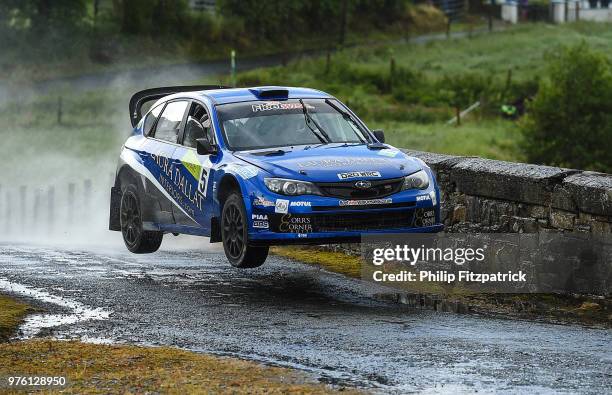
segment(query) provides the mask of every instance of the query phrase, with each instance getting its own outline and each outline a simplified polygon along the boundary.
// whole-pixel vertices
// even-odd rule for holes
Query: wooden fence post
[[[67,208],[68,212],[67,211],[68,224],[72,224],[74,219],[74,212],[75,204],[74,206],[75,194],[75,184],[73,183],[69,183],[68,188]]]
[[[512,69],[508,69],[507,74],[506,82],[505,87],[503,94],[502,100],[506,100],[507,95],[511,87],[512,81]]]
[[[84,201],[83,210],[81,210],[85,216],[89,216],[89,211],[91,207],[92,185],[92,180],[88,179],[84,181],[84,196],[83,194]]]
[[[26,226],[26,215],[27,207],[26,209],[27,199],[27,187],[25,186],[20,186],[19,192],[20,200],[20,229],[22,233],[25,232]]]
[[[6,194],[5,213],[6,211],[5,220],[5,228],[7,235],[10,233],[11,227],[11,215],[12,217],[11,199],[12,197],[10,191],[7,190]]]
[[[39,228],[40,211],[41,199],[41,191],[40,189],[36,189],[34,193],[33,215],[33,221],[34,229],[38,230]]]
[[[47,194],[47,220],[48,222],[47,227],[50,233],[52,231],[54,227],[55,209],[55,190],[54,186],[50,186],[48,189]]]
[[[391,93],[393,92],[393,88],[396,71],[396,64],[395,59],[393,55],[391,55],[390,62],[390,67],[389,86],[389,92]]]
[[[57,123],[61,125],[62,124],[63,108],[63,100],[61,96],[58,99],[57,118]]]
[[[459,106],[457,106],[456,109],[456,125],[457,127],[461,125],[461,110]]]

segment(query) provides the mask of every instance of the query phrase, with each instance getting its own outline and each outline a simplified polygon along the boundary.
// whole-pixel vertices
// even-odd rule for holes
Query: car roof
[[[272,97],[261,98],[257,96],[256,92],[280,90],[286,90],[288,93],[288,99],[303,98],[332,98],[332,96],[322,91],[316,89],[296,87],[272,86],[264,86],[260,87],[239,88],[217,89],[179,93],[167,96],[160,100],[159,102],[181,97],[206,98],[216,104],[223,104],[262,100],[267,101],[276,100]]]

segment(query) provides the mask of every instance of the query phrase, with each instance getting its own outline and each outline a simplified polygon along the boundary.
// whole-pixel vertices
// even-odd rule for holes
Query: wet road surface
[[[312,267],[272,256],[260,269],[243,271],[229,267],[219,249],[197,250],[165,250],[152,255],[130,255],[119,245],[102,248],[79,248],[35,247],[17,244],[0,244],[0,290],[27,296],[45,304],[49,313],[30,318],[22,330],[23,335],[50,334],[56,337],[153,345],[173,345],[193,350],[233,356],[302,369],[325,382],[363,387],[385,392],[483,392],[538,393],[559,392],[604,393],[612,387],[612,331],[579,327],[485,318],[412,309],[375,300],[372,296],[382,289]]]

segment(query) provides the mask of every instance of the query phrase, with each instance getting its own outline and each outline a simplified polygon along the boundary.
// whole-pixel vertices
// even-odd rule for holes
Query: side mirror
[[[373,130],[372,132],[376,138],[380,143],[385,143],[385,138],[384,131],[380,129],[376,129],[378,130]]]
[[[196,140],[197,144],[197,153],[200,155],[215,155],[218,153],[218,149],[217,145],[213,144],[210,143],[207,138],[199,138]]]

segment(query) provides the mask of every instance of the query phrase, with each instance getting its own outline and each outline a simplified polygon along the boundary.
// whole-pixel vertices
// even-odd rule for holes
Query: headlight
[[[427,174],[423,169],[413,174],[405,177],[403,186],[401,190],[416,189],[424,189],[428,188],[429,184],[429,178]]]
[[[265,178],[264,181],[265,184],[270,191],[280,194],[293,196],[298,195],[321,195],[319,189],[313,184],[309,182],[285,179],[275,178]]]

